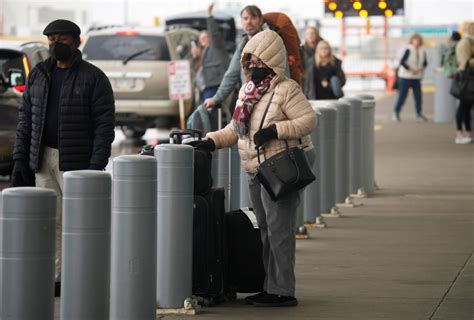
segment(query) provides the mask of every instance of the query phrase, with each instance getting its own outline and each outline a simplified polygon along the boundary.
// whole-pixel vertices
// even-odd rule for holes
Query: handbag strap
[[[263,126],[264,122],[265,119],[272,101],[275,91],[273,91],[271,96],[269,100],[265,110],[262,118],[261,121],[259,128],[259,130],[261,130]]]
[[[273,97],[275,93],[275,90],[274,90],[269,100],[260,123],[259,130],[261,130],[263,126],[264,122],[265,119],[272,101]],[[261,163],[260,158],[260,149],[261,148],[257,147],[257,156],[259,165]],[[288,144],[285,139],[286,144],[288,149]]]

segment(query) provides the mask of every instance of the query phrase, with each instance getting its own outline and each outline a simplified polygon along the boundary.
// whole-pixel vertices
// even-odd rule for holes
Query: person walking
[[[319,42],[323,40],[320,35],[318,27],[310,26],[305,31],[305,39],[304,43],[302,47],[303,63],[303,91],[308,99],[315,99],[316,95],[314,85],[314,75],[315,57],[316,47]]]
[[[80,42],[80,28],[73,22],[66,20],[55,20],[48,24],[42,33],[47,36],[51,57],[35,66],[31,72],[19,108],[19,120],[16,131],[16,140],[13,153],[14,165],[12,175],[11,186],[34,186],[53,189],[57,195],[56,270],[56,282],[60,280],[61,252],[61,209],[63,185],[63,172],[83,169],[102,170],[106,167],[111,151],[111,145],[114,138],[114,116],[115,108],[112,88],[106,75],[94,65],[82,60],[81,53],[78,49]]]
[[[344,95],[342,89],[346,81],[345,75],[342,69],[342,62],[334,56],[330,45],[326,40],[321,40],[317,45],[313,59],[314,60],[313,75],[313,79],[314,95],[310,94],[307,98],[313,100],[336,99],[340,98]]]
[[[264,22],[261,10],[256,5],[248,5],[242,9],[241,13],[240,13],[244,35],[234,53],[231,59],[230,63],[216,92],[213,97],[208,98],[203,101],[206,108],[210,108],[216,105],[222,104],[243,81],[244,81],[240,66],[240,57],[243,49],[248,41],[255,35],[262,30],[262,26]]]
[[[407,49],[405,50],[400,62],[400,66],[398,70],[398,95],[392,116],[392,120],[399,122],[401,121],[400,114],[408,94],[409,89],[412,88],[415,102],[416,114],[416,122],[426,122],[427,118],[422,114],[422,101],[421,80],[423,76],[423,72],[427,65],[427,61],[426,54],[423,48],[423,39],[420,34],[414,33],[409,39],[409,44]]]
[[[458,72],[464,72],[465,68],[469,68],[470,72],[474,73],[474,22],[467,22],[464,26],[464,34],[460,41],[456,44],[456,57],[458,65]],[[468,144],[472,142],[471,119],[471,110],[474,102],[466,98],[460,98],[459,105],[456,114],[456,123],[457,129],[455,141],[456,144]]]
[[[242,164],[247,172],[250,196],[260,230],[263,247],[263,260],[265,271],[264,291],[245,298],[246,302],[261,307],[286,306],[295,306],[299,303],[295,297],[295,236],[296,210],[301,201],[302,190],[290,193],[278,200],[273,200],[261,184],[256,176],[258,165],[256,146],[264,153],[264,157],[268,158],[290,147],[298,147],[305,150],[310,162],[314,162],[315,152],[310,135],[316,124],[316,115],[297,83],[285,76],[286,60],[283,41],[275,31],[265,30],[252,37],[242,50],[241,64],[246,80],[240,90],[238,99],[231,123],[221,130],[208,133],[205,140],[192,142],[211,151],[216,149],[229,147],[237,143]],[[263,128],[259,129],[262,119],[264,119]]]

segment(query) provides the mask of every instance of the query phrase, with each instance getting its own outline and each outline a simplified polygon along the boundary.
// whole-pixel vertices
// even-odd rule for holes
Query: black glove
[[[11,178],[11,187],[31,186],[35,186],[35,175],[33,171],[29,167],[27,162],[23,160],[16,160],[12,171]]]
[[[278,134],[277,129],[275,124],[273,124],[268,127],[260,130],[255,133],[253,138],[255,143],[256,147],[259,147],[271,140],[276,139],[278,138]]]
[[[213,140],[209,138],[208,138],[204,140],[198,140],[192,141],[188,143],[187,144],[192,146],[197,149],[202,149],[212,152],[216,149],[216,146]]]

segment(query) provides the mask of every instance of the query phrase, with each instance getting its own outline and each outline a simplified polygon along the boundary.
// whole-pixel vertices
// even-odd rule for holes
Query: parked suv
[[[103,70],[110,80],[114,92],[116,111],[116,122],[128,137],[141,137],[149,127],[174,125],[178,122],[179,112],[178,101],[170,100],[168,90],[168,61],[182,59],[186,53],[180,52],[182,46],[175,41],[184,41],[189,43],[193,40],[197,40],[198,34],[196,30],[181,31],[181,36],[173,36],[169,33],[162,33],[154,29],[127,29],[114,27],[90,32],[86,35],[86,39],[81,47],[83,58]],[[185,104],[186,114],[190,111],[192,104],[190,99]]]
[[[12,154],[15,140],[15,135],[18,118],[18,108],[23,92],[25,89],[26,80],[32,68],[38,63],[47,59],[49,56],[48,46],[41,42],[0,41],[0,175],[8,175],[11,171],[13,164]]]

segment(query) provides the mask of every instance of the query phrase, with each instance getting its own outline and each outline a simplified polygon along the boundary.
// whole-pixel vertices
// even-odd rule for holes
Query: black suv
[[[0,175],[8,175],[11,171],[13,163],[12,155],[15,139],[15,133],[18,120],[18,108],[25,86],[28,75],[33,67],[38,63],[47,59],[49,56],[48,46],[41,42],[0,41]]]

